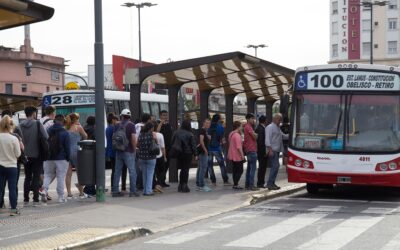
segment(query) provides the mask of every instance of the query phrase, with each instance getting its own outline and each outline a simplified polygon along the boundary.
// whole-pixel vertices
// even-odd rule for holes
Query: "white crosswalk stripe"
[[[227,244],[224,246],[231,247],[254,247],[261,248],[265,247],[274,242],[287,236],[287,235],[297,231],[312,224],[326,216],[330,213],[306,213],[304,214],[300,214],[285,220],[281,222],[271,226],[265,228]],[[341,207],[330,207],[330,212],[338,211]],[[314,209],[324,209],[322,208],[318,207]],[[323,207],[327,210],[327,205]]]
[[[174,245],[179,244],[196,239],[197,238],[210,234],[210,233],[214,231],[191,231],[187,232],[180,232],[169,235],[164,236],[150,241],[144,243],[163,244],[169,244]]]
[[[369,216],[355,216],[344,221],[338,225],[322,234],[298,247],[297,250],[312,250],[316,249],[333,250],[339,249],[347,244],[367,230],[385,218],[382,216],[373,217]]]

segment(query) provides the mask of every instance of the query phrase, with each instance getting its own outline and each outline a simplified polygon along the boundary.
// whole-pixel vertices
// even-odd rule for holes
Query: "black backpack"
[[[49,150],[49,158],[50,160],[55,159],[57,155],[61,152],[62,146],[61,148],[60,135],[59,137],[60,131],[56,130],[52,130],[49,134],[48,140]]]
[[[117,130],[113,133],[112,138],[112,148],[115,150],[120,151],[124,151],[128,148],[129,144],[129,141],[126,135],[126,126],[127,126],[129,122],[127,122],[127,123],[123,125],[121,124],[119,125]]]

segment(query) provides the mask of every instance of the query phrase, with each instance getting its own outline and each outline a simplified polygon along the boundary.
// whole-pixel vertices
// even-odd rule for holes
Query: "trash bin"
[[[77,143],[80,147],[77,154],[77,158],[78,162],[77,171],[78,181],[80,185],[95,185],[95,170],[96,166],[95,149],[96,141],[94,140],[83,140]]]

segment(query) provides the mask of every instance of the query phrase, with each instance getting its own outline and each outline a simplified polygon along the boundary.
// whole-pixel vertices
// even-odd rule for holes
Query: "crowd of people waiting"
[[[166,182],[166,176],[171,159],[176,158],[177,166],[180,170],[178,192],[187,193],[191,191],[188,185],[189,171],[194,157],[198,164],[196,176],[196,191],[209,192],[213,189],[206,185],[205,179],[208,175],[212,186],[216,186],[216,177],[214,171],[214,156],[220,168],[224,186],[233,186],[234,190],[244,189],[239,184],[243,171],[243,164],[247,161],[247,168],[245,176],[245,189],[254,191],[264,187],[274,191],[280,188],[275,183],[279,167],[279,154],[285,151],[283,142],[288,136],[279,129],[283,117],[279,114],[275,114],[271,123],[267,126],[266,116],[260,116],[258,125],[255,129],[256,119],[253,114],[246,114],[246,124],[239,121],[233,122],[233,130],[228,137],[230,147],[226,148],[225,134],[220,115],[216,114],[210,119],[204,120],[198,133],[194,133],[189,120],[183,120],[175,133],[168,121],[168,111],[162,110],[158,121],[148,114],[143,114],[140,121],[132,122],[130,109],[123,109],[119,117],[113,113],[107,114],[106,143],[106,166],[111,169],[111,197],[121,197],[125,195],[126,188],[126,179],[129,171],[129,197],[138,197],[141,189],[144,196],[152,196],[156,193],[163,193],[163,188],[170,187]],[[50,184],[56,179],[57,185],[56,189],[59,203],[64,203],[73,198],[71,187],[73,169],[81,167],[78,160],[79,141],[88,139],[95,140],[95,117],[89,115],[86,126],[81,126],[78,113],[72,113],[66,116],[57,113],[55,106],[47,106],[45,110],[45,116],[37,121],[37,107],[25,107],[26,118],[17,126],[13,125],[12,113],[7,110],[3,111],[0,122],[0,209],[5,207],[4,199],[6,183],[8,185],[11,217],[20,213],[17,207],[18,181],[22,165],[25,175],[23,188],[24,206],[35,205],[52,199],[48,192]],[[97,194],[95,186],[88,185],[83,186],[76,182],[79,194],[76,198],[83,199]],[[227,171],[227,163],[232,165],[233,185],[230,183]],[[254,183],[257,159],[259,164],[257,182]],[[264,182],[268,165],[271,169],[267,183]],[[67,195],[63,194],[66,186]],[[32,194],[32,204],[29,203]]]

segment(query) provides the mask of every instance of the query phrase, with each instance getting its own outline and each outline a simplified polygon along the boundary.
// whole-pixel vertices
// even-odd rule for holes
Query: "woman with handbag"
[[[243,164],[245,161],[245,157],[243,151],[243,146],[242,138],[241,134],[242,126],[241,122],[237,121],[236,120],[233,124],[233,130],[230,134],[229,136],[229,140],[228,159],[232,161],[233,163],[232,171],[233,183],[234,181],[233,189],[238,190],[243,189],[243,187],[239,186],[239,181],[243,172]]]
[[[3,197],[5,192],[4,188],[5,186],[4,184],[7,180],[9,192],[9,197],[11,209],[10,212],[10,216],[14,216],[19,214],[19,211],[17,209],[17,180],[18,176],[17,163],[18,158],[21,154],[21,149],[22,145],[20,141],[14,136],[10,133],[13,131],[13,127],[10,116],[6,115],[1,119],[0,124],[0,196]]]
[[[150,196],[154,195],[152,187],[153,185],[153,179],[156,162],[157,155],[160,153],[160,149],[157,143],[157,138],[154,132],[154,126],[152,122],[147,122],[141,129],[140,134],[138,138],[138,153],[139,165],[142,169],[143,187],[143,196]]]

